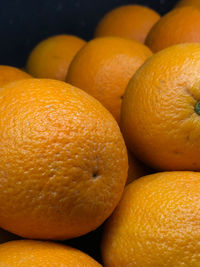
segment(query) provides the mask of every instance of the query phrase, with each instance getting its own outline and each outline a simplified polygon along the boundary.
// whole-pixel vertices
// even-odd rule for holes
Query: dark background
[[[101,17],[108,11],[117,6],[124,4],[136,3],[145,5],[157,10],[160,14],[164,14],[172,8],[176,0],[104,0],[32,0],[34,1],[26,0],[1,0],[0,15],[0,64],[12,65],[14,66],[23,67],[26,61],[28,55],[32,48],[41,40],[52,35],[64,33],[76,35],[86,40],[92,39],[95,26]]]
[[[100,18],[107,12],[113,8],[121,5],[135,3],[145,5],[150,7],[162,14],[164,14],[174,6],[176,0],[131,0],[61,0],[35,0],[31,1],[27,0],[9,0],[5,1],[1,0],[0,15],[0,64],[10,65],[14,66],[23,67],[26,61],[28,55],[33,47],[40,41],[52,35],[65,33],[79,36],[86,40],[90,40],[92,38],[95,27]],[[101,239],[102,232],[103,226],[85,236],[71,240],[65,241],[65,243],[74,247],[78,248],[87,253],[99,261],[101,261],[99,244]]]

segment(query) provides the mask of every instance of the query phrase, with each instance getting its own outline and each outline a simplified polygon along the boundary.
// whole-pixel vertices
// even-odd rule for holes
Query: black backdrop
[[[163,14],[172,8],[176,0],[105,0],[31,0],[1,0],[0,15],[0,64],[6,64],[20,67],[24,66],[27,57],[32,48],[41,40],[51,35],[63,33],[73,34],[88,40],[92,38],[95,26],[101,17],[108,11],[117,6],[124,4],[137,3],[152,7],[161,14]]]
[[[177,0],[102,0],[32,0],[34,1],[26,0],[1,0],[0,15],[0,64],[4,64],[23,67],[26,61],[28,55],[32,48],[41,40],[51,35],[64,33],[73,34],[88,40],[92,38],[95,26],[101,17],[107,12],[113,8],[124,4],[137,3],[145,5],[157,10],[160,14],[164,14],[172,8],[176,1]],[[66,244],[76,247],[89,254],[99,261],[101,261],[100,256],[100,249],[99,245],[101,240],[102,226],[98,229],[85,236],[71,240],[65,241]]]

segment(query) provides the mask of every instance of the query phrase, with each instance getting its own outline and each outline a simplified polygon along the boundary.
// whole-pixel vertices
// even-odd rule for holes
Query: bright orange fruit
[[[200,170],[200,138],[200,61],[200,44],[182,44],[170,47],[152,56],[136,73],[128,84],[122,105],[122,114],[121,127],[129,148],[138,158],[152,168],[164,170]]]
[[[200,10],[196,8],[192,7],[185,7],[181,8],[178,8],[171,11],[164,16],[155,24],[151,30],[148,35],[145,43],[153,52],[157,52],[163,49],[176,44],[192,42],[200,42],[200,30],[199,32],[200,24]]]
[[[89,42],[79,51],[70,65],[66,80],[69,83],[82,89],[100,101],[113,115],[118,122],[120,118],[121,103],[125,89],[130,79],[138,68],[143,64],[146,59],[152,55],[152,52],[144,45],[132,40],[116,37],[104,37],[100,38],[97,38]]]
[[[0,266],[27,267],[73,267],[77,267],[81,266],[86,267],[100,267],[102,266],[88,255],[74,248],[64,245],[51,242],[38,241],[28,240],[22,240],[18,241],[13,241],[5,243],[0,245]]]
[[[26,68],[29,73],[34,77],[41,78],[48,78],[60,80],[64,81],[65,80],[69,65],[75,55],[81,48],[86,42],[78,37],[70,35],[56,35],[58,36],[53,36],[41,42],[34,48],[29,57],[27,63]]]
[[[148,33],[154,24],[160,19],[160,15],[155,11],[147,7],[139,5],[124,5],[126,6],[121,6],[114,9],[107,13],[100,21],[97,26],[95,33],[95,37],[110,36],[117,36],[121,37],[130,38],[139,42],[144,43],[146,37]]]
[[[0,65],[0,86],[2,86],[6,84],[7,83],[18,80],[24,79],[31,78],[31,76],[25,72],[17,68],[5,65]]]
[[[200,262],[200,197],[200,173],[194,172],[163,172],[143,177],[137,180],[126,187],[122,200],[108,221],[105,228],[102,245],[102,254],[105,267],[110,267],[139,266],[144,267],[165,266],[167,267],[172,266],[176,267],[181,266],[199,266]]]
[[[0,156],[0,226],[5,229],[24,237],[37,239],[67,239],[84,234],[97,228],[112,212],[118,203],[122,194],[126,180],[128,167],[126,147],[118,125],[109,112],[95,99],[84,92],[70,85],[60,81],[43,79],[28,79],[9,84],[0,89],[0,141],[1,145]]]

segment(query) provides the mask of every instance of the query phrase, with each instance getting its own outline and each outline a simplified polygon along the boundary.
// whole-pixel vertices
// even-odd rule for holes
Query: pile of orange
[[[132,266],[141,267],[200,266],[200,90],[200,1],[182,0],[168,13],[162,17],[150,8],[137,5],[130,5],[119,7],[107,13],[98,24],[95,31],[95,38],[87,42],[75,36],[64,34],[50,37],[37,45],[30,54],[24,70],[4,65],[0,65],[0,246],[0,266],[64,266],[68,267],[89,266],[121,267]],[[101,248],[102,262],[87,255],[88,241],[83,236],[96,230],[102,225],[104,229],[101,238]],[[69,243],[77,239],[77,248],[72,248]],[[95,248],[95,240],[91,238],[89,246]],[[84,246],[80,246],[78,237],[83,237]]]

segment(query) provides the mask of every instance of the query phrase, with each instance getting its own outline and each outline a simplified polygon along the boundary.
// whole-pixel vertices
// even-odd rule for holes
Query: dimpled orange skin
[[[139,178],[148,174],[152,173],[154,171],[149,168],[150,167],[145,166],[142,162],[138,161],[134,155],[130,152],[128,152],[128,163],[129,161],[128,177],[126,183],[126,185],[130,184],[130,183]]]
[[[31,76],[25,72],[17,68],[5,65],[0,65],[0,86],[2,86],[6,84],[7,83],[17,80],[26,79],[31,78]]]
[[[0,156],[0,224],[2,228],[26,238],[41,239],[67,239],[82,235],[97,228],[113,211],[120,199],[126,181],[128,168],[126,147],[118,125],[109,112],[96,100],[81,90],[61,81],[41,79],[30,79],[9,84],[0,90],[0,141],[1,145]]]
[[[0,245],[0,266],[31,267],[64,267],[100,267],[102,266],[88,255],[74,248],[64,245],[51,242],[38,241],[30,240],[21,240],[19,241],[13,241],[5,243]]]
[[[135,41],[116,37],[103,37],[92,40],[79,51],[70,65],[66,80],[69,83],[82,89],[97,99],[110,111],[118,122],[120,118],[121,103],[125,89],[130,79],[137,69],[143,64],[146,59],[152,55],[152,52],[145,46]]]
[[[41,78],[49,78],[63,81],[65,80],[69,65],[75,55],[81,48],[86,42],[78,37],[70,35],[56,35],[58,36],[53,36],[39,43],[32,51],[28,59],[26,67],[27,71],[34,77]]]
[[[194,110],[200,99],[200,44],[182,44],[170,47],[156,54],[146,62],[134,76],[127,87],[122,106],[122,114],[121,127],[129,148],[142,161],[153,168],[161,170],[200,170],[200,160],[199,156],[200,150],[200,115]]]
[[[137,180],[126,187],[123,197],[114,213],[109,219],[104,231],[102,246],[102,251],[104,266],[121,267],[128,266],[147,267],[160,266],[167,267],[172,266],[176,267],[181,266],[199,266],[200,262],[200,200],[199,196],[200,192],[200,173],[190,172],[163,172],[143,177]]]
[[[155,11],[147,7],[138,5],[128,5],[124,6],[121,6],[114,9],[107,13],[100,21],[97,26],[95,33],[95,37],[110,36],[117,36],[121,37],[130,38],[139,42],[144,43],[146,37],[148,33],[154,24],[160,19],[160,15]]]
[[[176,7],[192,6],[199,8],[200,8],[200,1],[198,0],[180,0],[176,5]]]
[[[155,24],[151,30],[148,35],[145,43],[154,53],[176,44],[185,43],[200,42],[200,30],[199,32],[200,24],[200,10],[196,8],[187,6],[189,7],[179,8],[175,9],[168,13],[164,16]]]

